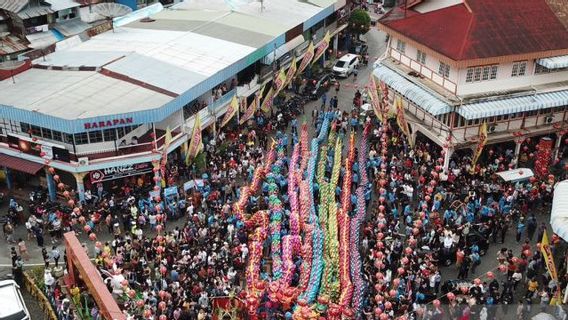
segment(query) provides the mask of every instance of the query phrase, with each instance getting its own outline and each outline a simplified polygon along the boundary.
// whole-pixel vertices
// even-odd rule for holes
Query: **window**
[[[466,75],[466,83],[468,83],[488,80],[492,80],[496,79],[497,75],[498,65],[489,65],[487,66],[482,66],[468,67]]]
[[[31,134],[35,136],[41,136],[41,127],[37,126],[33,126],[32,124],[31,129]]]
[[[474,81],[480,81],[481,77],[481,73],[482,69],[481,67],[476,67],[474,70]]]
[[[62,133],[58,131],[52,131],[52,139],[56,141],[62,141]]]
[[[473,68],[468,68],[467,70],[466,79],[466,83],[473,82]]]
[[[417,50],[417,61],[422,64],[425,64],[426,62],[426,54],[423,52],[419,50]]]
[[[63,142],[71,144],[75,143],[73,141],[73,135],[71,134],[63,133]]]
[[[52,130],[46,128],[42,128],[42,137],[46,139],[50,139],[51,141],[52,137]]]
[[[515,62],[513,63],[512,72],[511,76],[514,77],[520,76],[524,76],[526,73],[526,71],[527,61],[518,61],[520,62]]]
[[[26,133],[26,134],[30,133],[31,128],[29,124],[21,122],[20,124],[21,132]]]
[[[101,129],[96,131],[93,131],[89,132],[89,143],[94,143],[101,142],[103,141],[103,137]]]
[[[116,129],[112,128],[114,129],[107,129],[103,130],[103,133],[104,141],[112,141],[116,140]]]
[[[441,61],[439,63],[439,67],[438,74],[446,78],[448,78],[450,73],[450,65],[447,64]]]
[[[88,144],[88,134],[85,132],[81,133],[74,134],[75,144],[79,145],[84,144]]]
[[[403,41],[399,39],[397,39],[396,50],[402,53],[406,53],[405,52],[406,43]]]
[[[491,72],[490,79],[496,79],[497,75],[498,67],[497,65],[493,65],[492,67],[491,65]]]
[[[489,79],[490,67],[488,66],[487,66],[483,67],[482,81],[483,80],[487,80]]]

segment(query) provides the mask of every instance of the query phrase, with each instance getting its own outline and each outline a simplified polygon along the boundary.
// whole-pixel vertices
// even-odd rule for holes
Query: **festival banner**
[[[294,77],[296,73],[297,69],[297,61],[295,55],[292,59],[289,69],[287,70],[286,79],[284,86],[285,87],[289,85]]]
[[[185,160],[186,164],[189,164],[189,160],[195,157],[200,151],[203,147],[202,143],[201,124],[201,120],[198,112],[196,116],[192,133],[191,140]]]
[[[239,124],[241,125],[253,117],[254,113],[255,113],[258,106],[259,100],[259,93],[262,92],[263,87],[260,91],[255,94],[255,97],[248,108],[246,110],[242,117],[240,119]]]
[[[268,113],[271,109],[273,101],[275,94],[273,86],[271,86],[269,91],[264,99],[264,100],[261,106],[261,110],[266,113]]]
[[[381,94],[382,99],[381,103],[382,109],[381,107],[382,113],[385,119],[388,119],[387,114],[390,108],[389,105],[389,92],[388,87],[384,81],[379,81],[379,85],[381,89],[382,96]]]
[[[555,265],[553,256],[551,250],[549,240],[547,234],[547,232],[545,231],[542,238],[541,243],[541,252],[543,256],[546,267],[552,279],[557,280],[558,280],[557,273]]]
[[[317,45],[315,49],[314,60],[313,58],[312,64],[314,64],[325,52],[328,48],[331,37],[328,31],[324,37]]]
[[[379,120],[379,121],[383,122],[383,119],[381,111],[380,98],[377,89],[378,89],[373,75],[371,75],[370,78],[369,83],[367,87],[368,93],[369,96],[371,101],[371,105],[375,114]]]
[[[284,87],[287,78],[286,75],[282,67],[274,81],[275,87],[276,87],[276,91],[274,95],[276,96]]]
[[[220,127],[224,127],[234,116],[238,112],[239,108],[239,102],[236,96],[237,95],[234,95],[229,105],[223,118],[221,122]]]
[[[310,42],[310,43],[304,55],[300,65],[297,71],[299,75],[300,74],[305,70],[305,69],[311,61],[314,56],[314,47],[313,42]]]
[[[483,150],[483,149],[487,142],[488,132],[488,126],[487,122],[483,122],[480,128],[479,133],[479,137],[477,146],[473,156],[471,167],[471,172],[475,172],[475,167],[478,160]]]
[[[407,122],[405,117],[405,113],[401,96],[398,96],[395,98],[396,114],[397,123],[399,127],[406,136],[409,143],[411,147],[413,147],[412,142],[410,138],[410,133],[409,126]]]
[[[160,166],[160,171],[162,179],[165,179],[166,175],[166,167],[168,155],[168,150],[172,140],[172,135],[171,131],[169,127],[167,127],[166,132],[164,138],[164,142]]]

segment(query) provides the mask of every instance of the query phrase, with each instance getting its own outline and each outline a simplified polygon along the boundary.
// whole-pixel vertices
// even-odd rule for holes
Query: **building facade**
[[[489,130],[488,145],[514,141],[517,156],[523,141],[527,138],[547,135],[553,138],[556,153],[564,142],[568,126],[568,21],[562,9],[556,8],[554,3],[546,0],[528,1],[455,0],[433,1],[422,0],[395,8],[379,21],[379,28],[389,34],[388,50],[376,65],[374,76],[388,85],[391,93],[402,96],[413,139],[419,131],[445,150],[445,168],[455,150],[476,147],[481,124],[487,122]]]
[[[232,97],[246,98],[251,96],[264,84],[272,80],[272,76],[263,72],[273,61],[265,62],[268,56],[283,66],[290,61],[290,55],[301,56],[311,39],[320,40],[328,30],[335,41],[342,26],[338,25],[337,15],[346,1],[320,0],[314,2],[279,0],[266,1],[262,10],[258,1],[234,7],[222,1],[214,0],[179,4],[156,13],[147,22],[136,19],[115,19],[115,29],[59,47],[52,53],[34,60],[30,69],[0,83],[0,164],[5,167],[8,185],[12,187],[14,174],[21,171],[28,177],[46,171],[42,184],[47,184],[53,198],[56,190],[46,164],[71,178],[67,179],[82,200],[85,185],[151,172],[153,162],[159,160],[163,152],[173,152],[188,140],[198,114],[203,129],[214,130],[216,120],[223,115]],[[167,151],[163,148],[167,129],[171,130],[173,137]]]

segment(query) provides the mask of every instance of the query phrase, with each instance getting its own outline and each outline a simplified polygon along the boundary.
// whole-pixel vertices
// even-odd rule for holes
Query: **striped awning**
[[[462,106],[457,109],[458,114],[459,114],[468,120],[478,119],[521,112],[525,112],[568,105],[568,90],[562,90],[560,91],[550,92],[518,97],[496,100],[467,104]]]
[[[564,56],[559,56],[540,59],[537,60],[537,63],[542,66],[547,68],[548,69],[552,69],[567,68],[568,66],[568,55],[562,55]]]
[[[373,72],[373,75],[406,98],[427,112],[435,116],[445,114],[451,112],[451,106],[433,95],[417,85],[413,83],[385,65],[379,64]]]
[[[277,48],[271,53],[265,56],[261,61],[264,65],[269,65],[273,63],[275,59],[273,58],[279,59],[287,53],[292,51],[298,47],[306,41],[303,35],[299,35],[283,45]]]
[[[551,212],[550,223],[554,233],[558,234],[562,238],[566,241],[568,241],[568,179],[558,183],[555,187],[552,206]]]

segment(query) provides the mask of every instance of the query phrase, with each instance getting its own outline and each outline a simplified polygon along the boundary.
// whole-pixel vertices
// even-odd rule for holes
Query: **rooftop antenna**
[[[115,3],[98,3],[93,8],[95,12],[104,17],[111,22],[111,27],[114,33],[114,28],[113,19],[119,17],[126,15],[132,12],[132,9],[129,7],[121,4]]]
[[[25,61],[9,60],[8,61],[2,62],[0,64],[0,70],[9,71],[13,84],[15,84],[15,80],[14,76],[13,71],[19,68],[25,64]]]

